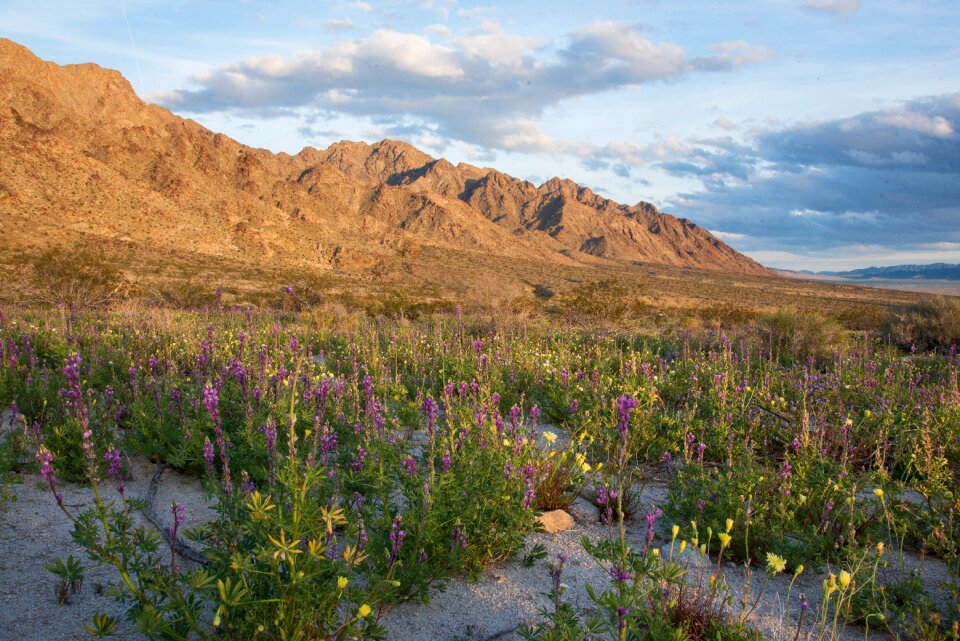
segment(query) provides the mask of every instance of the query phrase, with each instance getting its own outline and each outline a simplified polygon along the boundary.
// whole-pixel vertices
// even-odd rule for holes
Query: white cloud
[[[731,232],[727,232],[716,230],[708,230],[711,234],[717,238],[726,242],[742,240],[746,238],[746,234]]]
[[[801,6],[810,10],[828,12],[838,15],[846,15],[860,9],[860,0],[801,0]]]
[[[539,43],[538,38],[513,35],[505,32],[498,23],[491,21],[484,21],[479,31],[455,40],[454,43],[467,57],[482,60],[493,64],[515,66],[520,66],[523,62],[525,56],[529,56],[533,50]]]
[[[955,132],[952,123],[941,115],[930,115],[912,112],[902,108],[882,113],[875,118],[876,124],[892,126],[896,128],[942,138],[952,136]]]
[[[491,148],[576,155],[587,158],[599,152],[595,145],[553,139],[539,127],[545,110],[570,100],[650,83],[672,81],[694,73],[727,71],[767,59],[767,50],[742,41],[728,42],[707,48],[706,56],[690,57],[676,44],[651,42],[634,26],[616,22],[595,22],[552,42],[507,32],[497,22],[485,21],[478,28],[454,35],[447,27],[430,26],[426,33],[442,38],[442,43],[420,34],[381,29],[362,39],[344,39],[318,50],[307,50],[288,58],[274,55],[248,58],[193,77],[199,88],[163,94],[155,99],[189,113],[230,112],[270,115],[308,108],[371,118],[394,127],[411,120],[432,134]],[[656,154],[656,150],[624,150],[623,155]],[[404,123],[406,134],[415,133]]]

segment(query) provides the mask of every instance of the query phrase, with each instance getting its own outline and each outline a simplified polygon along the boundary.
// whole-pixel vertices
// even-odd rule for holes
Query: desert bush
[[[121,297],[126,283],[125,277],[105,253],[86,248],[51,249],[35,257],[30,263],[29,278],[29,290],[23,291],[23,296],[29,300],[61,309],[64,315],[69,333],[74,314],[81,309],[101,307]]]
[[[640,292],[630,291],[622,282],[609,279],[580,284],[556,297],[551,307],[557,314],[570,321],[583,324],[596,323],[618,323],[636,314],[642,307],[637,298]]]
[[[835,319],[819,313],[787,308],[762,315],[759,324],[766,335],[772,347],[785,354],[794,355],[802,358],[808,356],[823,356],[842,343],[844,336],[843,329]]]
[[[194,309],[217,304],[217,299],[216,291],[212,289],[191,281],[173,281],[158,284],[149,300],[177,309]]]
[[[960,346],[960,299],[943,297],[935,297],[920,303],[892,310],[885,329],[885,334],[891,341],[907,349],[914,348],[924,350],[950,350]]]

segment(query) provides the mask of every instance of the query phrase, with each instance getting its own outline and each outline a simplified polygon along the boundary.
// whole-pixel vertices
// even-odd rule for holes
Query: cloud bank
[[[507,32],[498,23],[486,21],[475,31],[457,35],[444,28],[427,29],[427,35],[380,29],[362,39],[343,39],[323,49],[302,52],[290,59],[273,55],[248,58],[193,77],[195,88],[177,90],[154,97],[158,102],[177,111],[191,113],[230,112],[268,116],[303,108],[370,118],[391,135],[391,127],[418,127],[421,133],[495,149],[537,153],[570,153],[586,157],[597,151],[588,145],[550,138],[539,125],[545,111],[565,101],[651,83],[675,81],[690,74],[727,72],[769,60],[774,54],[767,48],[740,40],[716,43],[698,55],[691,55],[674,43],[649,41],[635,25],[618,22],[594,22],[551,43]]]
[[[696,173],[704,178],[704,189],[679,196],[679,210],[730,236],[743,249],[807,253],[852,246],[888,248],[893,253],[921,247],[936,247],[960,257],[960,92],[912,100],[893,108],[867,112],[836,120],[802,124],[756,133],[748,145],[720,145],[706,141],[701,156],[659,163],[662,168],[674,174]]]

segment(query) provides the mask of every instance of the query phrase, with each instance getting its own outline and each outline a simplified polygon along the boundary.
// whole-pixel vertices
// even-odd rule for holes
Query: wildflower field
[[[954,348],[907,350],[868,336],[840,336],[827,347],[785,343],[750,325],[725,332],[701,330],[658,336],[501,324],[453,315],[417,321],[356,319],[349,323],[321,322],[310,311],[268,312],[214,309],[203,311],[138,310],[82,314],[67,326],[57,313],[21,310],[0,315],[0,408],[8,408],[0,461],[8,501],[13,483],[44,483],[86,557],[66,557],[49,567],[50,597],[68,601],[92,566],[107,566],[126,618],[101,613],[86,625],[91,636],[137,633],[155,639],[309,640],[383,638],[386,612],[402,602],[424,602],[448,581],[476,579],[501,564],[522,563],[541,582],[547,607],[514,632],[526,639],[760,639],[755,620],[774,584],[786,589],[777,605],[781,638],[837,639],[851,636],[958,640],[960,548],[957,483],[960,468],[960,361]],[[605,577],[587,588],[592,607],[575,608],[567,598],[566,556],[529,543],[541,512],[569,508],[587,502],[598,536],[584,536],[581,545]],[[211,496],[217,518],[199,519],[178,503],[150,506],[126,489],[133,459],[194,476]],[[81,507],[63,500],[64,487],[92,486],[91,501]],[[652,482],[665,487],[661,500],[652,502],[642,489]],[[165,514],[163,528],[140,517],[146,508]],[[923,573],[928,562],[938,564],[938,581]]]

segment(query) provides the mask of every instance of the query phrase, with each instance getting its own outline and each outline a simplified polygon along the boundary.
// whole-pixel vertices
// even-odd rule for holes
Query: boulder
[[[570,514],[563,510],[553,510],[542,513],[537,519],[542,525],[544,530],[548,533],[556,533],[568,530],[574,527],[575,523],[573,518]]]

